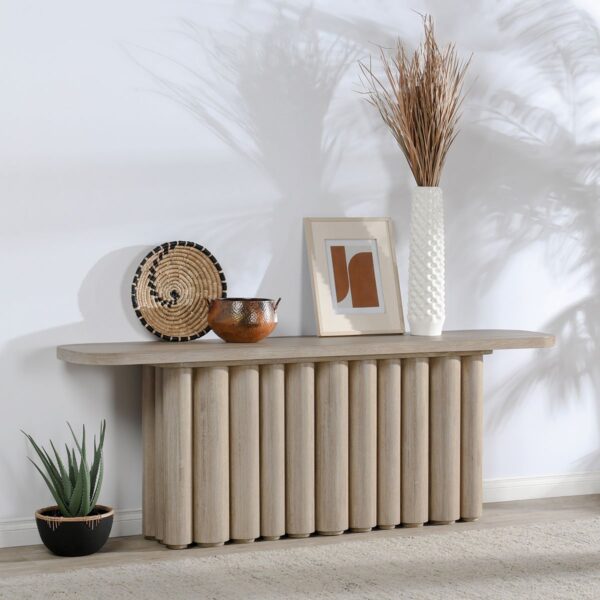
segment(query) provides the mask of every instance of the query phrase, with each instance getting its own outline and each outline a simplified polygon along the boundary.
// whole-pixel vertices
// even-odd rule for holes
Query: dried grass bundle
[[[447,153],[458,132],[456,128],[463,98],[462,89],[465,74],[471,60],[462,63],[458,57],[453,43],[441,51],[434,37],[434,25],[431,15],[425,15],[423,20],[425,39],[411,56],[398,40],[394,55],[388,57],[381,47],[380,56],[385,75],[384,82],[373,73],[372,64],[359,63],[369,102],[377,108],[383,120],[391,131],[404,154],[418,186],[438,186]]]

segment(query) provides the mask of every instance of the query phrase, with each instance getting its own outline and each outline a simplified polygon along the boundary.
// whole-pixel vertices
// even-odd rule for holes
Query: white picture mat
[[[404,324],[391,220],[387,218],[362,218],[332,219],[306,218],[305,228],[312,279],[318,332],[320,336],[398,333],[404,333]],[[384,312],[375,314],[337,314],[333,305],[325,241],[334,239],[347,240],[358,240],[373,239],[377,241],[384,305]]]

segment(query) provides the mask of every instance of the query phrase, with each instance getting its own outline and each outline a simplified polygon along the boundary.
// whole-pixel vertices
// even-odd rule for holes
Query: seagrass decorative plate
[[[131,294],[133,307],[137,316],[143,325],[155,335],[166,341],[190,341],[205,335],[210,329],[207,322],[208,308],[207,300],[225,297],[227,286],[222,268],[211,252],[202,246],[193,242],[181,241],[174,241],[165,243],[153,249],[141,262],[136,272],[132,283]]]

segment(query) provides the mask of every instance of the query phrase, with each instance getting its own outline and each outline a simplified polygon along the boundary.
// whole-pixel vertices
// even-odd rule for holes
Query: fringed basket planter
[[[43,542],[48,549],[56,555],[65,556],[83,556],[95,553],[103,547],[109,536],[113,524],[114,510],[110,507],[97,504],[89,515],[82,517],[65,517],[61,516],[57,506],[52,506],[40,509],[35,514],[38,531]]]

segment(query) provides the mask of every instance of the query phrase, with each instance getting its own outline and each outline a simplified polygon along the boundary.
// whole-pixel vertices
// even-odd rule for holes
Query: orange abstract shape
[[[347,295],[349,290],[349,281],[346,260],[345,246],[330,246],[335,290],[336,294],[336,299],[339,304]]]
[[[372,252],[360,252],[353,256],[350,260],[348,267],[350,284],[350,288],[352,296],[352,306],[356,308],[379,307],[379,302],[375,274],[373,256]]]

